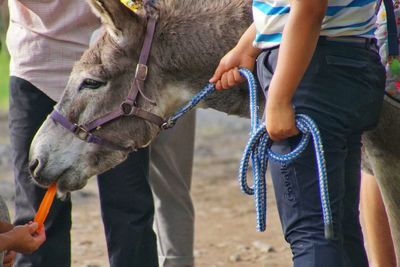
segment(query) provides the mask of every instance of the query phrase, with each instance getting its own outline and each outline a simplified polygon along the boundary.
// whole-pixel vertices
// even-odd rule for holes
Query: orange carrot
[[[44,197],[43,198],[39,208],[35,216],[34,221],[38,223],[38,231],[42,228],[48,214],[53,201],[57,191],[56,183],[52,183],[49,187]]]

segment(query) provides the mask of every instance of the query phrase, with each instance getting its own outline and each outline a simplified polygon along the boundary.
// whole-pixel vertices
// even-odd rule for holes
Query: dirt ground
[[[217,267],[221,266],[244,267],[284,267],[291,266],[290,253],[289,249],[283,240],[270,179],[268,181],[268,197],[267,230],[263,233],[258,233],[255,228],[256,223],[252,197],[242,194],[237,183],[237,173],[242,151],[247,138],[248,120],[231,117],[212,111],[200,111],[198,114],[192,192],[196,214],[195,247],[196,267]],[[72,255],[74,267],[98,267],[109,266],[108,262],[105,242],[101,220],[96,181],[93,179],[82,191],[72,193],[73,204]],[[11,172],[7,154],[8,143],[5,116],[0,117],[0,154],[3,149],[3,156],[0,160],[0,193],[5,197],[12,208],[12,200],[14,191]]]

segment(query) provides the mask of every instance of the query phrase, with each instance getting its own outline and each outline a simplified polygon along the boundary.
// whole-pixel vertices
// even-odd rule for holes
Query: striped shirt
[[[375,6],[376,0],[328,0],[328,6],[325,17],[323,20],[320,35],[333,37],[342,36],[355,36],[372,38],[374,36],[376,16],[375,15]],[[272,47],[280,44],[282,38],[282,34],[285,24],[288,19],[290,10],[290,5],[289,0],[253,0],[253,14],[254,20],[257,30],[257,34],[254,46],[262,49]]]

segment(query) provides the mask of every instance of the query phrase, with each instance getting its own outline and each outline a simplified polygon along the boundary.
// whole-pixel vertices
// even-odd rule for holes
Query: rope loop
[[[270,148],[272,144],[267,132],[265,123],[260,120],[258,111],[257,100],[257,93],[258,85],[254,76],[250,70],[240,67],[239,71],[241,75],[247,79],[249,91],[251,122],[250,137],[243,153],[239,171],[239,182],[241,190],[246,194],[253,195],[255,204],[257,221],[257,231],[265,231],[266,227],[266,211],[267,213],[266,198],[267,194],[265,177],[267,169],[268,159],[278,162],[282,164],[286,164],[296,159],[307,147],[312,137],[315,152],[318,172],[321,204],[325,229],[325,237],[332,240],[334,235],[333,230],[332,214],[330,206],[329,197],[327,175],[323,147],[319,131],[315,122],[308,115],[300,114],[296,114],[296,127],[303,133],[300,142],[294,150],[285,155],[283,155],[273,152]],[[161,129],[167,129],[173,127],[180,118],[192,109],[202,100],[215,91],[215,84],[208,84],[184,106],[168,119],[167,123]],[[253,176],[253,187],[249,186],[247,178],[250,163],[251,161]]]
[[[257,216],[257,231],[265,231],[266,227],[266,214],[267,210],[266,203],[267,196],[266,185],[266,174],[268,159],[283,164],[287,164],[299,157],[307,147],[311,137],[312,137],[315,150],[320,191],[321,206],[325,228],[325,237],[328,239],[333,239],[333,225],[329,199],[327,175],[322,142],[318,128],[315,122],[308,115],[300,114],[296,114],[296,127],[303,133],[299,143],[295,149],[284,155],[273,152],[270,148],[272,144],[267,132],[265,123],[260,121],[258,112],[257,99],[257,89],[258,87],[253,74],[247,69],[241,68],[239,71],[241,75],[247,79],[249,89],[251,122],[250,138],[245,148],[240,165],[239,174],[239,183],[242,191],[246,194],[254,196],[255,205]],[[250,161],[252,165],[253,179],[253,187],[249,186],[247,179]]]

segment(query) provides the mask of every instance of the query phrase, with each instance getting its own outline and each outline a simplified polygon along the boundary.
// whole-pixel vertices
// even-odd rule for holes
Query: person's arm
[[[14,227],[15,226],[11,224],[3,221],[0,221],[0,233],[4,233],[9,231],[13,229]]]
[[[293,96],[313,56],[320,33],[321,26],[327,7],[327,0],[291,0],[291,8],[288,21],[285,26],[279,52],[277,64],[271,83],[269,87],[266,109],[266,123],[268,132],[272,140],[282,140],[297,134],[298,130],[295,125],[295,118],[292,103]]]
[[[0,252],[1,252],[5,251],[9,249],[11,240],[4,234],[0,234]]]
[[[46,238],[44,228],[38,231],[38,223],[32,223],[32,224],[21,226],[16,226],[10,231],[0,234],[0,252],[7,250],[11,250],[22,253],[31,253],[39,248]]]
[[[242,36],[236,46],[222,58],[213,76],[210,80],[211,83],[216,83],[216,90],[227,89],[236,85],[243,82],[244,80],[238,71],[238,67],[245,67],[253,71],[257,56],[261,53],[261,50],[253,46],[253,42],[256,36],[256,28],[254,22],[246,31]]]

